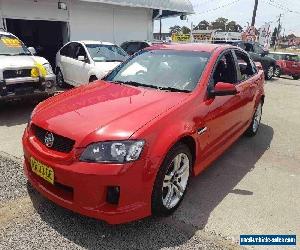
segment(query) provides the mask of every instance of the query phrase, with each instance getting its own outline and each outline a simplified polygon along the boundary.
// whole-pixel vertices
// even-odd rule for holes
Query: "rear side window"
[[[252,76],[257,73],[257,70],[255,65],[252,60],[248,57],[248,55],[239,50],[235,50],[234,52],[236,56],[238,64],[238,70],[240,74],[238,74],[239,76],[239,82],[244,81],[251,77]]]
[[[66,45],[60,50],[60,55],[68,57],[73,57],[74,52],[74,48],[75,44],[74,43],[70,43]]]
[[[131,42],[133,43],[129,43],[126,49],[126,52],[131,55],[135,53],[141,49],[141,43],[137,42]]]

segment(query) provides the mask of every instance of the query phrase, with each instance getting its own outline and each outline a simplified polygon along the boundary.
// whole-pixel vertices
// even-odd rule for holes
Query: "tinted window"
[[[264,49],[258,44],[254,44],[253,48],[254,46],[254,52],[258,54],[262,54],[264,51]]]
[[[73,57],[75,44],[74,43],[70,43],[66,45],[60,50],[60,55],[68,57]]]
[[[285,58],[285,60],[297,62],[299,62],[299,56],[297,55],[286,55]]]
[[[73,58],[77,60],[79,56],[85,56],[83,57],[87,58],[87,56],[86,52],[84,48],[81,44],[76,44],[74,47],[74,49]]]
[[[121,62],[125,61],[127,59],[128,55],[123,49],[115,45],[111,45],[93,44],[86,44],[87,49],[92,59],[96,62],[104,62],[102,61],[109,62],[115,62],[113,61]]]
[[[141,49],[141,43],[137,42],[132,42],[130,43],[129,43],[126,49],[126,52],[131,55],[132,55]]]
[[[219,82],[231,83],[233,84],[237,82],[236,72],[235,63],[234,59],[231,53],[232,52],[227,52],[219,59],[214,70],[213,77],[213,83],[214,85],[218,83]]]
[[[200,78],[211,53],[205,52],[174,51],[174,50],[153,50],[149,51],[143,51],[130,58],[127,62],[122,64],[114,70],[104,80],[115,82],[122,82],[126,84],[150,86],[151,87],[163,89],[170,88],[181,91],[192,91],[196,86]]]
[[[254,52],[253,44],[249,43],[244,43],[245,49],[244,47],[245,51],[250,52]]]
[[[238,80],[242,81],[246,80],[250,77],[254,75],[257,71],[255,64],[252,61],[248,56],[248,55],[244,53],[241,51],[235,50],[235,54],[238,62],[238,69],[240,73],[240,79]]]

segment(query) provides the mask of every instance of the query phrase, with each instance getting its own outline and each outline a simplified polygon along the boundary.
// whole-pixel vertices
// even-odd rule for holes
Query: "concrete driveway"
[[[0,248],[66,248],[143,249],[177,248],[182,249],[238,249],[239,234],[293,234],[300,235],[300,112],[300,81],[295,81],[288,78],[280,78],[266,83],[266,98],[262,124],[256,137],[252,138],[242,137],[218,160],[201,175],[193,179],[186,197],[178,211],[170,218],[151,218],[121,226],[109,226],[103,223],[77,215],[48,202],[27,185],[22,173],[20,162],[22,157],[21,136],[34,105],[30,104],[9,104],[0,108],[0,170]],[[280,249],[278,248],[264,247],[263,249]],[[12,178],[6,178],[9,172]]]

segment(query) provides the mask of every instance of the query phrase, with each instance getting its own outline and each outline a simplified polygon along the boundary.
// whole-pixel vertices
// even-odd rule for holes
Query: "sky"
[[[162,32],[168,32],[170,27],[176,25],[191,27],[191,23],[196,26],[201,20],[213,21],[219,17],[224,17],[230,20],[236,21],[238,23],[243,27],[247,26],[247,22],[251,23],[253,9],[255,0],[190,0],[194,7],[195,14],[188,16],[188,20],[183,21],[178,17],[168,18],[162,20]],[[280,14],[284,14],[281,20],[283,29],[281,34],[287,35],[293,33],[298,36],[300,36],[300,0],[259,0],[256,18],[256,22],[255,26],[258,28],[267,22],[271,22],[271,26],[272,30],[278,25],[277,21]],[[155,21],[154,26],[154,32],[159,32],[159,21]]]

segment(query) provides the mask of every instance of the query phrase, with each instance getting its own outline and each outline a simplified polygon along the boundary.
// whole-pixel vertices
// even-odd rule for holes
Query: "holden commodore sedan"
[[[246,52],[239,48],[228,45],[195,44],[167,45],[157,47],[151,47],[134,55],[116,68],[102,80],[66,92],[51,98],[38,105],[33,112],[23,137],[24,157],[24,170],[29,181],[42,195],[59,205],[84,215],[103,220],[111,224],[124,223],[152,215],[165,216],[174,212],[182,202],[192,176],[198,175],[242,135],[254,136],[259,128],[265,95],[263,87],[264,81],[263,71],[258,70]]]

